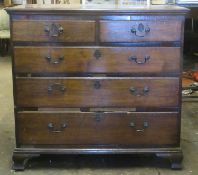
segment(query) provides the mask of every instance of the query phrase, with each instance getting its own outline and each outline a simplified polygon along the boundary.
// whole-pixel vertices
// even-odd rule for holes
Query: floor
[[[198,101],[198,85],[196,81],[194,80],[193,79],[192,75],[190,75],[194,72],[197,72],[198,70],[198,53],[193,53],[195,54],[189,54],[184,56],[183,62],[184,64],[183,69],[183,73],[182,86],[185,87],[194,87],[196,83],[196,89],[188,89],[190,90],[189,92],[191,93],[184,95],[183,93],[183,96],[185,96],[185,100],[189,100],[190,97],[190,100]]]
[[[11,65],[11,61],[9,57],[0,57],[0,175],[8,175],[12,174],[23,175],[44,175],[42,174],[55,175],[63,174],[68,175],[197,175],[198,173],[198,102],[183,102],[182,121],[182,127],[181,144],[184,153],[183,170],[177,171],[170,170],[168,162],[154,157],[126,156],[72,156],[66,157],[62,156],[53,158],[49,157],[43,157],[30,161],[27,168],[24,172],[16,172],[11,169],[12,160],[11,162],[12,151],[15,147],[14,132],[13,102],[12,91]]]

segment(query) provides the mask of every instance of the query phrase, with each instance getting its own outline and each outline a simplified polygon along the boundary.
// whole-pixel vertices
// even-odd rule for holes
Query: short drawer
[[[172,48],[170,47],[75,47],[77,48],[71,47],[14,47],[14,53],[15,71],[18,73],[84,73],[143,73],[180,73],[180,57],[181,51],[179,47]]]
[[[109,145],[121,145],[131,147],[136,147],[140,146],[149,147],[154,146],[158,147],[163,146],[163,147],[178,144],[179,136],[179,123],[178,114],[173,112],[171,113],[104,113],[94,113],[90,112],[84,113],[76,113],[72,112],[68,113],[40,112],[19,112],[16,119],[17,135],[19,145],[38,144],[43,145],[47,144],[56,145],[54,144],[62,145],[98,145],[102,146]]]
[[[56,42],[94,42],[95,40],[95,21],[75,20],[23,20],[14,20],[13,23],[12,37],[13,41],[20,41],[43,42],[49,41]]]
[[[16,105],[26,107],[178,107],[179,85],[179,78],[139,78],[121,77],[122,78],[115,77],[90,77],[88,78],[84,77],[52,78],[33,78],[17,78],[16,83]]]
[[[166,41],[180,41],[181,39],[181,29],[182,25],[181,21],[173,20],[154,20],[152,21],[101,21],[100,24],[100,41],[103,42],[138,42],[151,41],[155,42]]]

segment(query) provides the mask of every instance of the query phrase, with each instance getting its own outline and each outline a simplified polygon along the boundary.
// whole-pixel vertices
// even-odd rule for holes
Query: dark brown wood
[[[16,129],[16,145],[13,158],[15,164],[14,169],[24,169],[24,163],[28,155],[56,154],[155,154],[160,157],[170,158],[172,162],[172,168],[178,168],[182,159],[180,145],[181,97],[181,75],[184,17],[188,10],[184,8],[172,6],[150,6],[145,8],[112,6],[93,6],[89,8],[79,5],[60,6],[58,5],[42,7],[38,5],[26,5],[6,9],[10,15],[13,58],[13,76]],[[72,106],[81,109],[77,112],[71,112]],[[113,112],[96,111],[105,108]],[[133,112],[127,112],[126,108],[134,108]],[[125,112],[119,112],[123,107]],[[95,112],[87,112],[93,110]]]
[[[105,145],[120,145],[120,147],[136,147],[141,144],[144,147],[152,147],[154,144],[157,147],[161,147],[161,145],[177,145],[177,130],[174,128],[177,128],[177,113],[87,113],[76,113],[74,112],[66,113],[24,112],[17,113],[17,125],[19,132],[18,134],[19,144],[23,145],[32,144],[32,145],[39,144],[45,144],[88,145],[104,145],[103,147],[107,147]],[[54,126],[54,130],[50,130],[48,126],[51,122]],[[144,122],[148,122],[148,127],[146,128],[143,127]],[[61,130],[61,127],[64,123],[68,126]],[[132,127],[129,125],[132,121],[136,126]]]
[[[30,20],[15,20],[17,21],[13,21],[13,34],[12,32],[13,41],[29,41],[33,42],[38,41],[59,42],[94,42],[95,40],[95,22],[93,21],[86,21],[72,20],[74,21],[66,20],[45,20],[40,21]],[[53,25],[54,24],[59,25],[63,28],[63,32],[57,36],[49,36],[49,33],[45,31],[46,26],[47,28],[48,26],[51,31],[51,25]]]
[[[155,41],[180,41],[181,39],[181,31],[182,25],[181,21],[176,20],[170,21],[171,20],[167,21],[166,20],[162,21],[156,21],[158,20],[154,21],[101,21],[100,24],[100,41],[103,42],[134,42]],[[142,32],[138,31],[138,27],[141,23],[143,25]],[[137,30],[136,34],[131,32],[131,31],[134,26]],[[150,31],[149,31],[145,33],[144,30],[148,26]]]
[[[156,153],[156,155],[157,157],[169,159],[171,164],[171,168],[175,170],[179,170],[182,169],[182,165],[183,155],[182,151],[178,151],[180,152],[166,153]]]
[[[169,107],[167,106],[177,107],[179,103],[178,98],[179,78],[125,78],[127,77],[119,78],[96,78],[91,78],[17,78],[16,85],[16,102],[17,106],[26,107],[31,107],[35,106],[40,107]],[[129,89],[133,87],[136,92],[132,93]],[[144,93],[144,89],[148,87],[148,92]],[[52,88],[49,93],[49,88],[54,85],[57,86]]]
[[[23,171],[27,165],[29,159],[36,157],[38,157],[41,155],[39,154],[34,154],[36,153],[32,154],[30,153],[26,154],[20,153],[21,154],[15,153],[13,153],[13,158],[12,156],[13,161],[13,165],[12,168],[17,171]]]
[[[57,15],[63,14],[68,15],[80,16],[81,15],[102,15],[100,16],[107,15],[138,15],[145,15],[147,18],[147,15],[151,15],[152,14],[158,16],[167,16],[165,15],[171,16],[186,15],[186,14],[189,10],[186,8],[170,5],[166,5],[154,6],[156,5],[150,6],[145,6],[144,8],[135,6],[127,6],[125,7],[117,5],[114,6],[105,4],[101,4],[98,6],[96,5],[90,6],[86,8],[82,5],[78,4],[72,4],[68,6],[60,6],[59,4],[51,6],[47,6],[43,7],[42,5],[36,4],[25,4],[27,5],[22,5],[15,7],[9,8],[8,7],[7,12],[14,15],[23,14],[27,14],[29,13],[33,15],[43,14],[52,15],[56,14]]]
[[[25,154],[38,156],[41,154],[51,154],[49,155],[58,154],[63,154],[67,155],[76,154],[123,154],[133,154],[133,153],[137,155],[138,154],[149,154],[147,155],[156,154],[159,158],[159,155],[178,155],[178,154],[182,155],[182,153],[181,149],[177,147],[173,148],[170,147],[166,148],[122,148],[118,147],[108,148],[85,148],[81,147],[81,148],[38,148],[15,148],[14,153],[14,155],[21,155],[23,156]],[[23,170],[25,169],[21,169],[19,170]]]
[[[71,73],[179,73],[180,71],[180,48],[162,47],[99,47],[48,47],[14,47],[15,64],[16,72],[19,73],[66,73],[64,72]],[[51,61],[46,58],[50,57]],[[145,60],[148,56],[149,60]],[[100,55],[97,57],[97,53]],[[61,61],[60,58],[64,58]],[[137,59],[130,59],[135,58]]]

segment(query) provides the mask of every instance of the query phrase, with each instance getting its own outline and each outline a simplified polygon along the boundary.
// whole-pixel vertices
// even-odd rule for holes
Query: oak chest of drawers
[[[130,154],[134,153],[143,154],[154,154],[159,157],[170,158],[172,168],[181,168],[182,153],[180,147],[181,92],[181,74],[184,16],[188,9],[172,6],[154,6],[142,8],[119,8],[119,6],[109,8],[90,6],[89,8],[84,6],[50,6],[26,5],[7,9],[11,19],[11,29],[13,57],[13,73],[16,134],[16,147],[13,154],[14,170],[24,170],[26,159],[44,154]]]

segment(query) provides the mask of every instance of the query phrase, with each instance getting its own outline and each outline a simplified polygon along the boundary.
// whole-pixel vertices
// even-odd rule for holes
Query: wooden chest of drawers
[[[159,157],[171,158],[171,168],[181,168],[182,153],[180,147],[181,92],[181,73],[183,37],[184,16],[188,9],[172,6],[153,6],[141,9],[135,8],[119,8],[119,6],[107,8],[102,7],[66,6],[56,6],[44,7],[36,5],[26,5],[6,9],[11,16],[11,31],[13,50],[13,73],[16,133],[16,147],[13,154],[14,170],[24,170],[26,159],[44,154],[130,154],[134,153],[143,154],[154,154]]]

